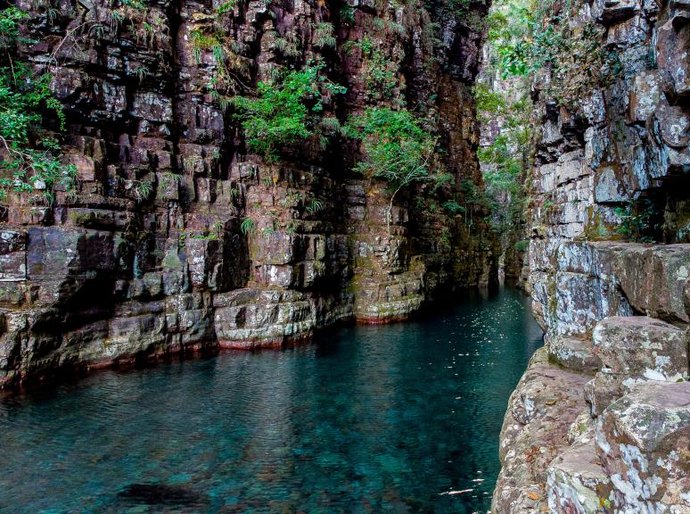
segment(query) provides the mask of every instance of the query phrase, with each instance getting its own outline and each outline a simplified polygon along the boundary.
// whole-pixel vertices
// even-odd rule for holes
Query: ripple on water
[[[492,297],[475,296],[432,317],[414,323],[383,327],[354,327],[323,336],[319,345],[278,353],[234,354],[208,360],[179,363],[130,374],[100,373],[80,383],[30,397],[0,402],[0,431],[3,471],[0,475],[0,512],[95,512],[486,512],[498,470],[497,443],[507,399],[532,353],[540,343],[541,335],[519,295],[509,290]]]

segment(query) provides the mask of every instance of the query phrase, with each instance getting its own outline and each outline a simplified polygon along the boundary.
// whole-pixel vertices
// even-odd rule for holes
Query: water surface
[[[413,323],[380,327],[351,327],[321,336],[319,344],[279,353],[228,354],[212,359],[184,362],[123,374],[104,372],[49,392],[0,403],[0,512],[22,513],[103,512],[263,512],[346,513],[417,512],[457,513],[486,512],[498,470],[498,437],[507,400],[533,351],[541,344],[541,333],[529,313],[526,301],[515,291],[505,290],[494,296],[465,293],[460,303]]]

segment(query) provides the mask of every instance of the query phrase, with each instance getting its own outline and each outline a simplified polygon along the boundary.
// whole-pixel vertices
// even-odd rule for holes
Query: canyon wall
[[[690,3],[682,1],[598,0],[555,3],[555,13],[565,17],[570,46],[557,71],[547,68],[539,72],[532,90],[539,127],[529,189],[530,246],[525,273],[536,316],[546,333],[545,347],[536,354],[510,401],[501,436],[501,459],[503,467],[494,497],[493,513],[549,512],[561,513],[690,513],[690,391],[688,357],[690,310],[690,254],[689,221],[690,121]]]
[[[172,354],[235,348],[283,347],[311,337],[315,330],[345,319],[377,324],[404,319],[441,294],[496,280],[495,240],[482,224],[480,211],[472,224],[440,207],[445,202],[463,203],[461,180],[482,186],[475,153],[478,138],[471,89],[480,56],[481,30],[476,27],[487,6],[465,2],[459,15],[453,2],[422,4],[356,0],[346,2],[173,0],[111,2],[98,0],[20,1],[18,6],[30,15],[22,23],[21,56],[41,73],[51,74],[51,88],[66,110],[66,130],[62,140],[68,160],[78,171],[77,191],[57,191],[52,204],[39,194],[10,194],[0,209],[0,386],[7,387],[104,366],[145,363]],[[370,106],[405,107],[420,114],[445,151],[441,159],[451,179],[437,186],[424,182],[401,192],[393,206],[390,227],[387,212],[391,194],[386,183],[351,171],[361,152],[358,143],[339,135],[325,142],[312,138],[282,151],[279,161],[270,163],[249,151],[236,111],[223,100],[238,95],[254,95],[257,82],[270,80],[276,69],[300,69],[317,65],[323,81],[347,87],[346,94],[326,93],[319,99],[325,118],[341,123]]]

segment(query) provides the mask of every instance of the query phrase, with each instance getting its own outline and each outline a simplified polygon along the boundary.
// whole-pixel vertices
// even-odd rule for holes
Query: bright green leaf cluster
[[[0,162],[0,201],[10,192],[41,192],[48,201],[52,201],[55,187],[59,185],[69,190],[74,184],[77,169],[73,166],[66,166],[61,163],[58,143],[52,138],[46,136],[43,129],[44,113],[53,111],[62,129],[66,123],[61,103],[51,94],[50,87],[51,78],[48,74],[38,75],[26,64],[16,60],[13,55],[20,38],[20,23],[27,15],[14,6],[0,11],[0,48],[5,50],[0,59],[0,147],[2,154]]]
[[[237,116],[243,126],[249,148],[270,162],[276,161],[282,148],[310,138],[317,133],[323,107],[323,93],[344,94],[346,89],[330,81],[320,73],[321,66],[307,66],[304,70],[285,73],[268,82],[260,82],[257,87],[257,97],[234,97],[231,101],[239,112]]]
[[[436,139],[423,128],[414,115],[406,110],[393,110],[389,108],[375,107],[367,110],[361,115],[353,117],[348,124],[347,129],[348,135],[362,140],[365,159],[356,165],[355,170],[387,181],[393,190],[397,191],[409,184],[427,179],[431,168],[430,164],[436,145]]]

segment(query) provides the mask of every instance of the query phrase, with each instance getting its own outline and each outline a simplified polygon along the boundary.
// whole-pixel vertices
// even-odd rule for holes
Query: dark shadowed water
[[[419,322],[383,327],[351,327],[322,337],[319,345],[279,353],[229,354],[213,359],[185,362],[124,374],[105,372],[49,393],[0,402],[0,511],[15,513],[112,512],[298,512],[311,513],[420,512],[459,513],[486,512],[499,466],[497,455],[498,437],[508,397],[541,339],[541,333],[531,317],[525,300],[517,292],[506,290],[492,297],[476,294]]]

